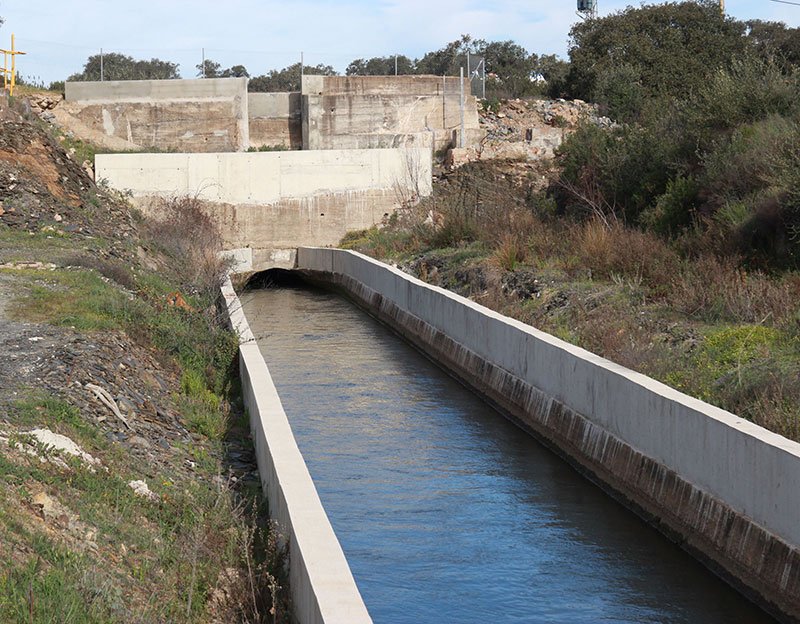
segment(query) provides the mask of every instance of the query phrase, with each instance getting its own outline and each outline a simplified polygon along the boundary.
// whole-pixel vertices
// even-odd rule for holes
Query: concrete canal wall
[[[232,326],[240,336],[239,362],[244,402],[249,415],[252,435],[263,490],[268,498],[271,517],[277,521],[289,544],[289,576],[294,615],[301,624],[370,624],[371,620],[325,511],[294,437],[268,369],[243,313],[240,302],[229,279],[222,289]]]
[[[343,289],[351,298],[485,396],[525,428],[749,596],[788,621],[800,621],[800,445],[735,416],[445,290],[424,283],[396,269],[356,253],[336,249],[299,248],[296,267],[308,277]]]

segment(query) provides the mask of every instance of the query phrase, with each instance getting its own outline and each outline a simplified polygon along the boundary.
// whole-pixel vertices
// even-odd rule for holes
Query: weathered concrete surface
[[[335,77],[303,76],[302,91],[302,115],[303,149],[352,149],[414,146],[437,150],[458,144],[457,134],[461,128],[459,78],[428,76],[385,76]],[[479,125],[476,98],[470,95],[469,81],[465,78],[465,145],[478,143],[484,134]]]
[[[335,245],[349,231],[371,227],[388,218],[402,201],[412,197],[429,195],[432,188],[432,159],[430,150],[378,150],[273,152],[238,154],[121,154],[97,155],[95,162],[96,179],[106,179],[113,188],[130,192],[145,211],[159,209],[155,199],[189,195],[199,199],[221,227],[226,248],[252,251],[240,253],[241,270],[261,270],[273,267],[291,268],[285,253],[276,255],[276,250],[287,250],[303,245]]]
[[[251,147],[279,147],[291,149],[302,149],[301,93],[297,92],[290,93],[248,93],[249,137]]]
[[[167,150],[192,152],[245,151],[249,146],[249,130],[247,84],[247,78],[227,78],[221,79],[84,82],[67,82],[65,86],[66,100],[59,107],[62,111],[93,131],[137,146]]]
[[[250,418],[251,429],[262,486],[269,502],[269,510],[289,544],[289,584],[295,616],[301,624],[369,624],[371,620],[341,548],[322,505],[304,460],[298,448],[269,371],[252,334],[231,283],[228,279],[222,290],[232,325],[240,337],[239,360],[244,402]]]
[[[800,445],[735,416],[442,289],[434,287],[358,253],[329,249],[298,249],[298,268],[314,278],[338,285],[356,301],[499,406],[506,413],[740,589],[787,621],[800,621]]]
[[[246,94],[247,78],[216,78],[210,79],[145,80],[65,82],[65,100],[73,102],[114,102],[122,100],[130,101],[145,100],[149,101],[190,99],[229,98],[240,96],[243,88]]]

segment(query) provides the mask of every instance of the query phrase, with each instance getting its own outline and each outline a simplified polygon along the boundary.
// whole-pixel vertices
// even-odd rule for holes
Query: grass
[[[92,416],[38,387],[16,387],[17,395],[4,397],[1,430],[10,443],[0,442],[0,622],[267,622],[288,620],[288,602],[278,586],[285,586],[286,551],[278,546],[277,533],[266,523],[265,503],[256,484],[236,488],[224,479],[227,440],[247,436],[238,419],[228,417],[237,386],[232,375],[238,341],[215,310],[219,281],[227,267],[218,259],[219,235],[214,223],[191,198],[166,202],[155,221],[140,215],[129,238],[115,240],[66,234],[58,231],[27,232],[0,225],[0,262],[34,261],[56,263],[56,270],[15,268],[0,269],[3,285],[15,294],[3,305],[3,314],[21,321],[74,328],[77,333],[122,332],[161,361],[165,369],[177,371],[182,383],[173,389],[172,404],[192,434],[171,442],[156,457],[132,451],[104,431]],[[32,427],[47,428],[70,438],[102,463],[92,470],[73,457],[39,446],[35,451],[59,462],[43,461],[15,447]],[[91,219],[121,198],[90,188],[82,208]],[[74,149],[76,161],[92,160],[95,147],[62,135],[59,144]],[[66,512],[56,517],[43,515],[33,501],[44,495]],[[127,482],[144,479],[159,500],[137,497]],[[146,265],[136,258],[144,252],[149,256]]]
[[[264,558],[271,558],[270,569],[281,569],[283,555],[274,543],[267,552],[264,548],[272,538],[253,518],[265,511],[258,489],[239,495],[211,478],[221,472],[220,462],[204,451],[206,461],[198,461],[196,470],[205,478],[187,480],[166,467],[160,469],[132,457],[94,432],[77,410],[59,398],[35,393],[13,404],[10,415],[16,425],[48,427],[69,436],[100,460],[106,469],[91,470],[72,459],[66,469],[8,448],[0,448],[0,521],[0,622],[129,622],[132,614],[140,621],[196,622],[205,620],[209,600],[226,570],[251,569],[262,576],[254,581],[269,581]],[[24,503],[37,491],[44,491],[80,519],[78,527],[55,540],[43,521],[33,520]],[[156,503],[136,496],[127,484],[132,479],[145,479],[161,499]],[[251,612],[260,605],[248,604],[247,578],[237,577],[240,586],[231,589],[243,592],[242,609]],[[188,393],[206,392],[197,386]],[[202,443],[194,448],[195,452],[207,447]],[[212,447],[221,441],[211,439]]]

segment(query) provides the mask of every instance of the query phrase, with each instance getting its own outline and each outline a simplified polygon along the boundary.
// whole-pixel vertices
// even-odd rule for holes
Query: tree
[[[467,53],[476,54],[488,44],[482,40],[473,40],[471,36],[467,34],[454,41],[449,43],[441,49],[427,53],[415,63],[417,74],[442,75],[458,75],[460,67],[464,66],[464,58]]]
[[[205,59],[202,63],[196,65],[197,73],[197,77],[214,78],[219,77],[221,69],[221,65],[218,63],[210,59]]]
[[[396,55],[398,56],[376,57],[368,59],[357,59],[351,62],[348,66],[345,73],[349,76],[384,75],[395,75],[395,58],[397,63],[397,73],[401,75],[413,74],[415,71],[414,61],[404,55]]]
[[[197,77],[214,78],[241,77],[250,77],[244,65],[235,65],[230,68],[222,69],[220,64],[210,59],[205,59],[204,63],[196,65],[198,72]]]
[[[569,63],[555,55],[542,55],[537,58],[534,71],[536,77],[545,82],[545,93],[552,98],[556,98],[563,97],[566,91],[567,77],[569,73]]]
[[[746,23],[748,40],[758,54],[766,59],[774,60],[787,67],[800,66],[800,28],[789,28],[782,22],[767,22],[759,20],[751,20]]]
[[[132,57],[117,53],[103,54],[102,61],[103,69],[102,76],[104,80],[139,80],[172,79],[180,78],[178,64],[154,58],[150,60],[137,60]],[[74,74],[67,79],[71,81],[97,81],[101,79],[101,55],[97,54],[89,57],[81,73]]]
[[[250,79],[248,89],[251,92],[289,92],[301,90],[301,67],[300,63],[296,63],[280,70],[270,70],[268,74],[254,77]],[[305,74],[311,74],[332,76],[337,74],[332,66],[319,64],[315,66],[306,66],[302,69]]]
[[[568,80],[570,96],[593,100],[599,76],[619,65],[625,65],[637,74],[644,94],[648,96],[666,95],[680,98],[698,89],[715,70],[728,67],[733,59],[742,54],[746,46],[743,23],[724,16],[720,11],[716,1],[703,0],[699,2],[683,1],[629,8],[603,18],[587,20],[576,24],[570,32],[570,72]]]
[[[538,57],[534,54],[530,54],[521,46],[509,40],[505,41],[487,43],[479,51],[484,57],[487,76],[487,89],[493,91],[495,96],[514,97],[521,97],[532,94],[536,90],[535,73]]]
[[[235,65],[230,68],[223,70],[220,77],[249,77],[249,74],[245,66],[241,65]]]

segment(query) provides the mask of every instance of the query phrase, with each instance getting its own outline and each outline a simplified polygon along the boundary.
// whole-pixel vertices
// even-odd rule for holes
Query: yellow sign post
[[[16,84],[16,68],[15,59],[17,55],[23,55],[27,53],[15,50],[15,37],[13,33],[11,36],[11,50],[1,49],[0,50],[4,55],[3,77],[4,83],[4,89],[8,91],[9,95],[13,95],[14,88]],[[9,70],[8,65],[9,55],[11,58],[11,66]]]

